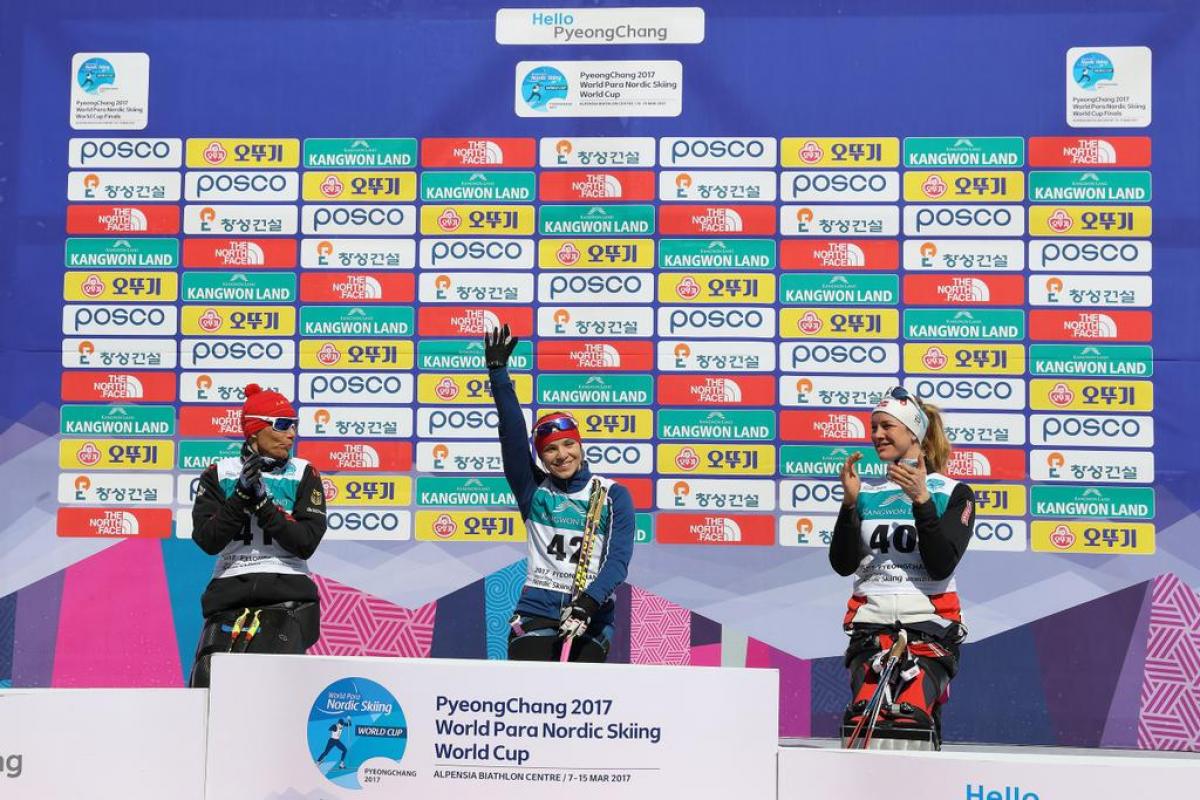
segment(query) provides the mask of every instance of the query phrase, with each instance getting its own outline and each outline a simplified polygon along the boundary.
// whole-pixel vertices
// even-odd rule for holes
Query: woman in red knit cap
[[[217,652],[303,654],[319,637],[318,589],[311,578],[306,559],[314,553],[326,530],[325,501],[321,477],[312,464],[290,455],[298,423],[296,411],[282,394],[251,384],[246,387],[241,422],[245,438],[240,457],[225,458],[209,466],[202,474],[193,509],[193,540],[208,554],[218,556],[212,577],[200,601],[205,620],[189,684],[194,687],[208,687],[210,654]]]

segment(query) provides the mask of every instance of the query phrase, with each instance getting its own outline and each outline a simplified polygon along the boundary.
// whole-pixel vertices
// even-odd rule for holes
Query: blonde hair
[[[941,472],[948,462],[952,447],[945,431],[940,409],[936,406],[916,398],[919,406],[925,414],[928,421],[928,427],[921,446],[925,459],[927,473]]]

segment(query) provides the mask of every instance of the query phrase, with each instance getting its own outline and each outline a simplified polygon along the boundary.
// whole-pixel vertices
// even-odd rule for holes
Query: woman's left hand
[[[902,463],[889,465],[887,471],[887,478],[898,485],[915,504],[924,503],[930,499],[930,495],[926,485],[927,474],[923,458],[919,458],[916,468]]]

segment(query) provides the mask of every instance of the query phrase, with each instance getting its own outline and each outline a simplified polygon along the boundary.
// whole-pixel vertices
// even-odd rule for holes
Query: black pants
[[[551,618],[518,614],[510,626],[508,645],[508,659],[516,661],[560,661],[564,640],[558,633],[559,621]],[[602,663],[606,661],[609,649],[612,625],[593,622],[582,637],[576,637],[572,644],[569,661],[577,662]]]
[[[210,665],[212,653],[237,652],[303,655],[319,636],[319,605],[314,602],[285,602],[257,608],[227,610],[214,613],[207,618],[201,633],[188,685],[194,688],[207,688],[210,683]],[[240,617],[243,623],[237,641],[232,641],[233,628]],[[251,639],[248,635],[257,611],[260,627]]]

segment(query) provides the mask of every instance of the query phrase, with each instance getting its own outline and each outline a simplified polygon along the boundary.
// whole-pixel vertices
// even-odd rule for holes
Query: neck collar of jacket
[[[553,484],[558,490],[568,494],[576,492],[586,487],[592,477],[587,462],[582,462],[580,467],[574,475],[566,479],[560,479],[551,474],[549,476]]]
[[[263,456],[263,471],[271,473],[280,472],[285,469],[290,459],[290,453],[289,456],[281,460],[266,456]],[[240,453],[243,462],[252,455],[255,454],[250,445],[251,439],[247,438],[243,443]]]

